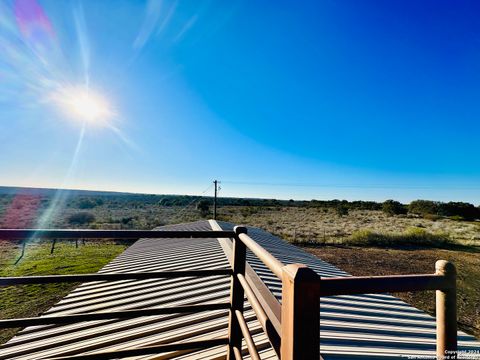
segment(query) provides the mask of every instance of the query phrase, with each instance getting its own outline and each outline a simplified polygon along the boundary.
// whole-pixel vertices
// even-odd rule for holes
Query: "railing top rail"
[[[452,286],[448,278],[442,275],[434,274],[424,274],[420,275],[403,275],[354,277],[322,278],[319,281],[319,296],[350,295],[372,293],[399,292],[433,290],[441,290],[446,289]]]
[[[79,238],[102,239],[128,239],[151,238],[230,238],[236,234],[232,231],[220,231],[216,230],[202,231],[188,231],[166,230],[117,230],[63,229],[0,229],[0,239],[8,240],[12,240],[30,238],[57,239],[72,239]]]
[[[259,244],[249,236],[247,235],[245,227],[236,227],[235,230],[239,238],[247,247],[250,250],[280,279],[282,278],[282,269],[285,265]]]

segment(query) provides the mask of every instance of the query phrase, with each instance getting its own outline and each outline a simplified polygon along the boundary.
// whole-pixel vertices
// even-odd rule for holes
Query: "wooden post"
[[[231,289],[230,298],[231,308],[229,316],[229,323],[228,334],[229,340],[227,360],[231,360],[235,359],[234,348],[241,352],[242,336],[241,330],[235,312],[237,310],[243,313],[244,303],[244,290],[237,276],[239,274],[245,275],[246,261],[246,245],[238,238],[241,233],[247,234],[247,227],[237,226],[234,229],[236,235],[233,240],[233,252],[232,263],[233,273],[231,281]]]
[[[437,338],[437,359],[457,359],[457,331],[456,298],[456,270],[454,264],[444,260],[440,260],[435,263],[436,274],[444,276],[447,284],[444,289],[436,291],[436,316]]]
[[[319,351],[319,323],[320,321],[319,316],[320,304],[318,291],[320,278],[314,271],[302,264],[293,264],[283,267],[282,284],[281,336],[281,360],[318,360],[320,356]]]

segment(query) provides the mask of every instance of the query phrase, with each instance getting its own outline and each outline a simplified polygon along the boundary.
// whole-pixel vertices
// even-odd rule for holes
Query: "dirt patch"
[[[440,259],[452,261],[456,265],[458,274],[457,283],[458,293],[457,297],[459,328],[464,331],[475,336],[480,339],[480,253],[474,250],[466,251],[435,249],[388,249],[357,247],[345,247],[324,246],[320,247],[304,247],[305,250],[353,275],[362,276],[433,273],[435,269],[435,262]],[[400,293],[395,295],[412,305],[427,312],[433,316],[435,312],[435,292],[429,292]]]

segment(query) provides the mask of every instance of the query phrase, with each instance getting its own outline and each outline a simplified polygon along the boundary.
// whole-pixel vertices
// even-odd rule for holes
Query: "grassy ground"
[[[73,242],[60,242],[56,244],[54,253],[50,255],[51,243],[40,243],[27,245],[24,256],[16,265],[15,262],[21,254],[21,244],[9,242],[0,241],[0,276],[14,276],[60,274],[91,273],[97,271],[126,249],[126,244],[111,242],[110,243],[89,241],[84,244],[80,242],[78,249]],[[32,317],[37,316],[48,309],[74,288],[77,284],[24,285],[0,288],[0,318],[5,319],[9,318]],[[3,343],[13,336],[18,329],[8,329],[0,331],[0,343]]]
[[[466,244],[480,244],[480,223],[476,222],[456,221],[448,219],[431,220],[407,215],[390,216],[380,211],[364,210],[352,210],[345,216],[339,216],[334,209],[320,208],[272,207],[227,207],[219,209],[220,219],[240,224],[242,223],[259,227],[295,243],[310,242],[333,244],[345,243],[355,232],[367,230],[379,234],[402,234],[410,231],[414,228],[421,229],[431,234],[442,236],[447,236],[453,240]]]
[[[362,276],[426,273],[433,273],[436,260],[443,259],[454,262],[457,268],[458,276],[457,280],[458,294],[457,300],[459,324],[460,329],[475,336],[480,339],[480,249],[467,248],[451,250],[445,249],[430,249],[422,248],[400,249],[389,249],[366,247],[327,246],[305,247],[305,250],[353,275]],[[416,292],[395,294],[407,302],[433,315],[435,307],[435,292]]]
[[[311,242],[335,244],[344,242],[357,232],[366,230],[379,234],[404,234],[413,228],[422,229],[431,234],[446,237],[467,244],[480,244],[480,222],[457,221],[445,218],[432,217],[426,219],[411,215],[389,216],[381,211],[367,210],[350,210],[346,216],[339,216],[334,208],[283,206],[223,206],[218,209],[219,219],[239,224],[247,224],[260,227],[283,238],[296,243]],[[118,197],[98,199],[102,201],[90,208],[81,208],[77,200],[73,199],[51,211],[52,200],[31,196],[18,196],[13,198],[0,195],[0,228],[27,228],[31,227],[60,228],[83,227],[105,229],[151,229],[157,226],[198,220],[212,217],[211,213],[204,216],[195,208],[196,202],[191,203],[187,206],[162,206],[159,201],[151,202],[147,201],[131,200],[127,197]],[[77,224],[71,222],[71,217],[81,212],[90,214],[93,220],[91,223]]]
[[[456,242],[465,245],[480,245],[480,222],[457,221],[444,218],[422,218],[410,215],[390,216],[380,211],[366,210],[352,210],[342,217],[332,208],[283,206],[223,206],[218,209],[218,219],[235,223],[260,227],[282,238],[303,246],[311,244],[336,245],[307,248],[322,258],[355,275],[398,274],[432,272],[436,260],[442,258],[454,261],[459,269],[459,311],[461,328],[480,337],[480,262],[480,255],[470,248],[455,246]],[[107,198],[90,208],[81,207],[75,200],[49,213],[50,200],[33,196],[21,196],[13,198],[0,197],[0,228],[24,228],[40,226],[50,228],[149,229],[158,226],[211,218],[211,214],[204,216],[195,208],[195,202],[188,206],[162,206],[159,201],[123,200],[119,197]],[[27,249],[27,255],[16,267],[12,264],[21,251],[18,247],[0,241],[0,276],[43,274],[64,274],[96,271],[124,249],[124,245],[102,245],[90,243],[77,249],[71,244],[61,243],[54,254],[50,256],[50,244],[42,244]],[[34,316],[47,309],[71,289],[71,285],[53,285],[47,286],[32,286],[0,290],[0,318]],[[422,293],[401,295],[415,306],[433,313],[433,295]],[[71,216],[81,212],[92,214],[92,222],[81,224],[71,223]],[[405,247],[419,245],[430,246],[424,249],[409,250]],[[48,221],[38,221],[48,213]],[[0,334],[0,341],[6,339],[8,335]]]

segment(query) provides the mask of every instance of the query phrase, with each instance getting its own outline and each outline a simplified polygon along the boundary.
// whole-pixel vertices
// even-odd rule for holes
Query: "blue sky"
[[[221,195],[306,199],[349,199],[382,200],[390,198],[408,201],[419,198],[480,202],[480,121],[480,25],[478,18],[480,3],[473,1],[245,1],[42,1],[20,0],[0,2],[0,185],[80,188],[134,192],[199,194],[216,178],[223,182]],[[106,123],[98,124],[76,120],[59,107],[55,94],[70,86],[86,86],[107,101],[113,114]]]

